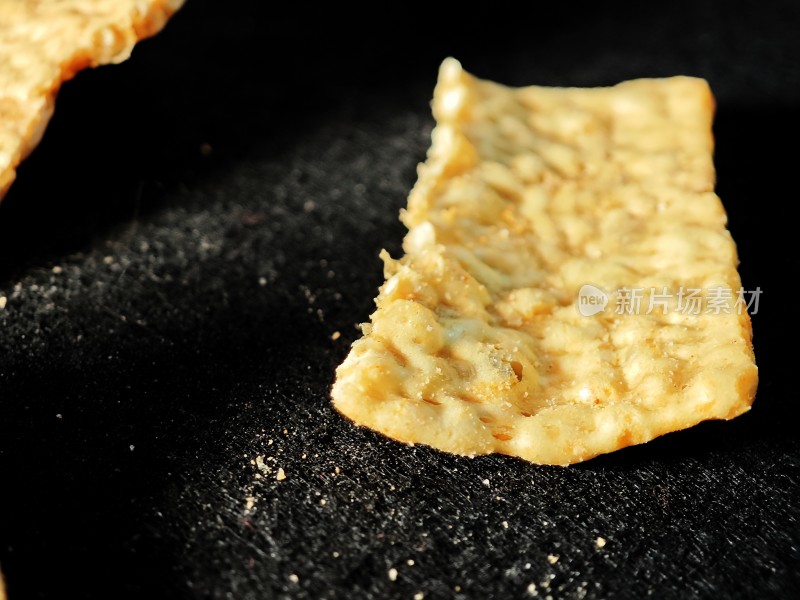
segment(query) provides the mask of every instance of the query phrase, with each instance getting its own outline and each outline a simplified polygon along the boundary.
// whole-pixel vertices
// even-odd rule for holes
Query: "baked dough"
[[[726,227],[726,214],[714,190],[712,122],[714,102],[706,81],[685,77],[628,81],[609,88],[575,89],[532,87],[513,89],[469,76],[453,58],[442,64],[432,104],[436,122],[432,146],[401,218],[409,229],[403,244],[405,256],[396,261],[383,252],[386,279],[376,301],[378,307],[338,371],[332,394],[335,407],[352,420],[399,440],[468,456],[497,452],[539,463],[563,465],[575,463],[711,419],[730,419],[750,409],[757,383],[749,315],[737,305],[718,313],[709,310],[713,289],[731,289],[734,299],[741,286],[735,245]],[[607,308],[585,317],[578,304],[579,290],[587,283],[610,294]],[[678,291],[700,289],[704,309],[697,315],[678,310]],[[641,311],[617,311],[626,290],[644,289]],[[647,313],[652,289],[671,296]]]
[[[159,31],[172,13],[182,5],[183,0],[0,0],[0,200],[14,180],[17,166],[38,143],[53,112],[55,97],[62,82],[70,79],[81,69],[109,63],[119,63],[128,58],[136,42]]]

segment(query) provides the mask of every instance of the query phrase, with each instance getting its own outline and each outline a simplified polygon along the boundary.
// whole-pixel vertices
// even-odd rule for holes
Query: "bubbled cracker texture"
[[[432,106],[437,123],[428,156],[401,218],[409,229],[403,245],[406,255],[396,261],[383,252],[386,279],[376,301],[378,307],[338,371],[332,394],[335,407],[352,420],[395,439],[464,455],[503,453],[538,463],[566,466],[711,419],[729,419],[748,411],[755,394],[757,379],[748,312],[686,314],[671,310],[620,316],[612,307],[592,317],[582,316],[577,309],[578,289],[588,282],[606,291],[626,288],[740,288],[735,244],[726,228],[726,214],[714,190],[712,122],[714,103],[706,81],[687,77],[633,80],[608,88],[581,89],[532,87],[513,89],[472,77],[450,58],[442,64]]]
[[[159,32],[170,16],[183,4],[183,0],[0,0],[0,200],[15,179],[17,166],[38,143],[53,112],[55,98],[61,83],[72,78],[81,69],[111,63],[119,63],[128,58],[136,41]]]

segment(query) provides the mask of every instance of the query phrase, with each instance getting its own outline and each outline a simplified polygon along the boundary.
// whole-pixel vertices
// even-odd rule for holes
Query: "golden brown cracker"
[[[56,95],[61,84],[84,68],[124,61],[130,54],[136,42],[159,31],[172,13],[182,5],[183,0],[0,0],[0,200],[14,180],[17,166],[37,145],[52,114]]]
[[[748,312],[732,302],[741,286],[735,245],[726,227],[726,215],[714,188],[712,121],[714,102],[706,81],[687,77],[628,81],[612,87],[588,89],[529,87],[514,89],[471,77],[451,58],[442,65],[432,107],[437,121],[431,148],[401,219],[410,229],[404,241],[405,256],[396,261],[384,254],[386,280],[376,301],[377,309],[338,371],[332,394],[336,409],[351,419],[403,442],[420,443],[464,456],[500,452],[538,463],[569,465],[711,419],[730,419],[750,409],[757,383]],[[582,286],[609,294],[606,308],[589,317],[578,296]],[[691,314],[677,305],[679,290],[700,289],[701,313]],[[734,294],[726,312],[713,310],[712,292],[719,287]],[[642,290],[638,312],[623,302],[631,290]]]

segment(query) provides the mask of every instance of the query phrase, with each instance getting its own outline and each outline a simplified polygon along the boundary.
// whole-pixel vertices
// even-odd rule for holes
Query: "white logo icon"
[[[577,306],[579,313],[583,316],[592,316],[604,311],[609,301],[609,297],[607,293],[600,288],[590,284],[585,284],[579,289],[578,296],[578,302]]]

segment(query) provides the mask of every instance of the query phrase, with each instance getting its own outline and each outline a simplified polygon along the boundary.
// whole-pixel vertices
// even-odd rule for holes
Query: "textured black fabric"
[[[414,598],[523,598],[534,592],[543,598],[800,598],[797,412],[797,319],[794,305],[795,225],[786,208],[796,200],[800,46],[797,2],[651,3],[550,7],[467,9],[460,25],[401,4],[365,15],[338,7],[191,0],[161,35],[140,45],[128,63],[81,74],[63,89],[47,133],[0,208],[0,345],[0,558],[11,598]],[[428,145],[432,122],[429,105],[438,63],[451,54],[478,75],[511,84],[598,85],[635,77],[686,74],[707,77],[717,95],[717,184],[739,247],[745,288],[764,290],[754,328],[761,383],[753,411],[729,423],[709,423],[567,469],[542,467],[499,456],[468,459],[396,443],[347,423],[332,410],[328,395],[335,370],[369,313],[382,275],[377,253],[384,246],[396,257],[404,231],[397,218]]]

